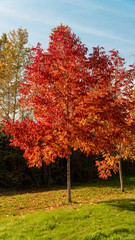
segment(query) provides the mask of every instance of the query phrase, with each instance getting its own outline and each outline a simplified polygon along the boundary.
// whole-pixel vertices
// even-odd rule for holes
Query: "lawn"
[[[77,186],[72,188],[72,203],[68,205],[67,202],[67,194],[66,189],[54,189],[50,191],[41,190],[39,191],[20,192],[14,191],[2,192],[0,196],[0,240],[16,240],[27,239],[32,240],[36,239],[45,240],[53,239],[82,240],[98,240],[102,239],[115,240],[135,240],[135,177],[124,178],[125,186],[125,191],[123,194],[119,188],[119,180],[117,177],[106,181],[100,180],[98,182],[92,183],[86,186]]]

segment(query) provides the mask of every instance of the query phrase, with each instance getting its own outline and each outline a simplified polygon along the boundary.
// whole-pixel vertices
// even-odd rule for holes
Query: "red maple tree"
[[[11,142],[12,145],[18,146],[25,151],[24,156],[28,161],[29,166],[36,166],[41,167],[43,160],[48,164],[56,159],[56,155],[67,159],[67,178],[68,202],[71,201],[70,161],[70,156],[73,150],[79,149],[88,154],[92,152],[97,153],[101,152],[111,153],[112,150],[116,150],[116,139],[121,142],[123,130],[126,126],[127,110],[129,105],[130,91],[133,83],[132,70],[128,72],[123,68],[120,72],[117,66],[123,60],[119,57],[118,52],[113,50],[110,56],[106,54],[103,48],[98,47],[93,49],[93,53],[87,56],[87,49],[76,36],[75,34],[71,33],[71,29],[67,26],[60,25],[51,32],[49,47],[45,53],[39,43],[35,49],[35,55],[32,59],[32,63],[27,67],[25,82],[21,84],[20,92],[23,96],[19,102],[23,108],[30,109],[33,113],[35,120],[26,119],[20,122],[18,121],[14,123],[5,119],[6,126],[2,129],[8,134],[13,135]]]
[[[110,121],[109,127],[113,134],[115,136],[113,140],[109,137],[116,149],[109,151],[103,151],[103,155],[104,159],[103,161],[97,161],[96,164],[98,166],[98,170],[100,174],[99,176],[103,178],[107,178],[107,177],[112,175],[110,170],[113,170],[115,174],[119,169],[121,188],[121,190],[124,191],[122,172],[121,159],[125,160],[125,159],[129,158],[134,161],[135,157],[135,150],[134,152],[135,144],[135,114],[134,116],[135,110],[135,100],[133,99],[134,77],[134,73],[135,69],[134,65],[130,66],[131,68],[127,70],[124,66],[124,59],[119,56],[119,52],[113,50],[110,57],[113,64],[112,79],[112,85],[110,89],[113,94],[114,100],[113,105],[116,109],[116,111],[110,108],[111,112],[109,114],[111,118]],[[112,119],[114,114],[116,114],[115,116],[116,122]],[[112,123],[113,120],[113,125]]]

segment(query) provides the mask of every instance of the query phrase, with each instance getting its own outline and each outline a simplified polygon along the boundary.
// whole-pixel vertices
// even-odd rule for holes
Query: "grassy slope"
[[[125,193],[121,193],[119,187],[119,181],[118,179],[107,181],[100,181],[97,185],[97,182],[88,186],[76,187],[72,189],[72,198],[73,202],[69,205],[67,205],[67,199],[66,190],[58,190],[23,193],[8,192],[1,195],[0,202],[1,209],[0,210],[1,215],[0,226],[0,239],[5,240],[12,239],[28,239],[32,240],[37,239],[52,239],[56,240],[60,239],[97,240],[103,239],[118,240],[135,240],[135,177],[133,178],[125,179]]]

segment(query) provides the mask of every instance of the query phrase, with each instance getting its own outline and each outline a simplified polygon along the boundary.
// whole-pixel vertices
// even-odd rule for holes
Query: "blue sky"
[[[127,64],[132,64],[135,60],[135,0],[0,0],[0,37],[4,32],[7,33],[13,29],[17,30],[19,27],[26,28],[29,34],[29,43],[35,47],[39,41],[41,43],[43,48],[47,50],[49,39],[49,34],[51,33],[51,29],[62,23],[69,26],[76,35],[80,37],[81,41],[88,47],[90,52],[92,51],[92,47],[94,47],[98,45],[104,47],[106,51],[110,50],[114,48],[119,50],[121,56],[126,59]]]

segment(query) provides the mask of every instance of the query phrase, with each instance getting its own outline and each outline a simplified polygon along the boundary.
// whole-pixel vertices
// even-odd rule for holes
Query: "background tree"
[[[122,119],[120,119],[116,122],[120,125],[115,125],[114,129],[116,133],[120,132],[120,135],[115,137],[113,143],[116,148],[114,152],[113,149],[110,153],[104,152],[104,154],[103,152],[104,160],[102,161],[97,162],[98,169],[100,173],[100,177],[106,178],[111,175],[111,171],[112,169],[115,173],[119,170],[121,190],[124,191],[124,187],[122,171],[122,160],[130,159],[133,160],[135,159],[135,150],[134,152],[135,144],[135,121],[134,116],[135,102],[133,98],[134,78],[134,65],[130,66],[132,68],[128,70],[127,71],[124,65],[125,63],[124,59],[120,57],[118,51],[114,52],[115,51],[111,51],[112,55],[111,56],[113,63],[114,73],[112,79],[112,86],[114,90],[114,94],[116,105],[119,110],[121,107],[121,116],[123,115]],[[112,127],[111,124],[110,127]]]
[[[11,31],[8,35],[4,34],[2,36],[0,40],[0,84],[1,82],[0,91],[0,117],[2,118],[5,116],[10,119],[10,118],[14,120],[15,122],[15,118],[24,117],[21,115],[24,115],[24,111],[21,111],[17,101],[20,97],[18,90],[20,83],[20,82],[24,80],[25,71],[25,66],[29,64],[30,61],[29,56],[31,52],[29,47],[28,46],[28,33],[26,29],[18,28],[17,32],[16,30]]]
[[[7,49],[7,44],[8,40],[7,39],[7,35],[4,33],[1,38],[0,41],[0,85],[0,104],[1,112],[0,110],[1,117],[6,116],[8,119],[11,113],[11,106],[10,102],[11,100],[10,83],[13,77],[12,72],[12,67],[9,71],[9,69],[8,65],[10,60],[9,45]]]

